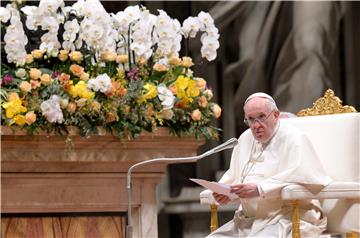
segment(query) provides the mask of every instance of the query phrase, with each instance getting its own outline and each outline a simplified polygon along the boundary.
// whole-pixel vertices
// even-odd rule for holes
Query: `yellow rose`
[[[212,110],[214,114],[215,118],[219,118],[221,116],[221,112],[222,110],[218,104],[215,104],[212,106]]]
[[[79,63],[83,60],[83,56],[81,52],[77,51],[73,51],[68,55],[70,56],[70,60],[75,61]]]
[[[116,58],[116,62],[119,63],[126,63],[128,60],[128,55],[122,54],[123,55],[118,55]]]
[[[39,79],[41,75],[41,71],[40,70],[35,68],[31,68],[29,72],[30,78],[34,80],[35,80]]]
[[[32,57],[35,59],[42,59],[44,52],[38,49],[34,50],[31,52]]]
[[[34,111],[30,111],[28,112],[27,112],[25,116],[25,120],[26,124],[30,125],[34,123],[36,120],[36,113],[35,115]]]
[[[16,115],[15,117],[14,115],[13,122],[14,122],[19,126],[24,126],[26,122],[26,119],[24,115]]]
[[[153,69],[159,72],[163,72],[168,70],[167,67],[162,64],[158,63],[156,63],[155,65],[154,63]]]
[[[78,77],[80,77],[84,72],[84,68],[76,64],[73,64],[70,66],[70,70],[73,74],[74,75]]]
[[[199,109],[197,109],[193,111],[191,115],[192,120],[197,121],[201,120],[201,117],[202,115]]]
[[[60,50],[58,57],[62,62],[66,61],[67,60],[69,56],[69,52],[66,50]]]
[[[187,90],[186,91],[187,96],[194,97],[195,97],[199,96],[200,92],[199,88],[196,86],[196,82],[194,80],[190,80],[192,81],[189,81]]]
[[[26,64],[31,64],[33,61],[33,56],[31,54],[27,54],[25,60]]]
[[[101,54],[101,59],[106,62],[111,62],[116,60],[117,58],[117,56],[115,52],[105,52]]]
[[[24,81],[20,83],[19,87],[22,92],[26,92],[26,93],[31,91],[32,88],[30,83],[26,81]]]
[[[181,61],[182,60],[178,57],[174,57],[174,56],[170,58],[169,57],[168,63],[171,65],[177,66],[180,65]]]
[[[51,76],[48,74],[43,74],[40,79],[42,84],[46,86],[50,85],[52,82]]]
[[[7,118],[13,118],[15,115],[26,112],[27,110],[27,108],[23,106],[22,107],[22,102],[17,93],[11,93],[8,98],[9,101],[2,104],[2,107],[5,109]]]
[[[193,66],[192,58],[188,57],[182,57],[182,66],[186,67],[190,67]]]
[[[75,103],[74,102],[70,102],[70,104],[69,102],[66,108],[66,110],[70,113],[74,113],[75,112],[77,107]]]
[[[155,85],[148,83],[147,82],[144,86],[144,90],[145,88],[147,92],[142,96],[143,101],[145,101],[149,99],[155,98],[157,95],[157,89]]]

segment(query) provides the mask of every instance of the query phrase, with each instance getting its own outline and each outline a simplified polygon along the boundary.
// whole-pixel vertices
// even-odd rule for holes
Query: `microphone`
[[[178,163],[184,163],[195,162],[198,160],[208,156],[212,154],[217,153],[224,150],[232,148],[238,144],[238,140],[236,138],[232,138],[227,141],[200,155],[196,156],[187,157],[171,158],[157,158],[144,161],[137,163],[133,165],[128,169],[127,176],[127,181],[128,203],[128,212],[126,232],[126,238],[132,238],[133,231],[132,222],[132,212],[131,214],[132,209],[131,204],[132,206],[131,199],[131,174],[134,169],[143,165],[159,162]]]

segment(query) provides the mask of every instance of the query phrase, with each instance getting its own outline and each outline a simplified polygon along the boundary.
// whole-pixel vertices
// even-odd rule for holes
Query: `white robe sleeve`
[[[296,135],[290,139],[288,138],[283,141],[283,145],[286,149],[278,153],[280,161],[276,174],[265,180],[259,183],[258,187],[261,198],[271,198],[280,197],[281,189],[285,186],[291,184],[311,185],[326,186],[333,180],[328,176],[327,176],[315,151],[311,143],[305,135],[301,133],[302,134]]]

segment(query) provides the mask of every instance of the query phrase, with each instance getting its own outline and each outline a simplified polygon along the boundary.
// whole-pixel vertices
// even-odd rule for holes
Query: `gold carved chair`
[[[335,179],[332,183],[317,192],[311,191],[307,188],[300,185],[292,185],[284,187],[281,194],[281,199],[286,200],[291,200],[293,205],[292,218],[292,234],[293,238],[300,238],[300,227],[299,202],[303,199],[319,199],[322,205],[324,213],[328,217],[327,233],[334,234],[345,234],[349,238],[359,237],[360,227],[360,117],[360,113],[357,113],[354,107],[348,106],[343,106],[341,100],[335,96],[333,91],[328,89],[323,97],[320,98],[314,103],[313,107],[299,111],[296,118],[291,118],[281,119],[283,123],[289,123],[294,125],[304,131],[313,144],[328,175]],[[211,208],[211,225],[210,230],[212,231],[218,228],[217,206],[209,191],[205,191],[200,194],[200,202],[203,204],[210,204]]]

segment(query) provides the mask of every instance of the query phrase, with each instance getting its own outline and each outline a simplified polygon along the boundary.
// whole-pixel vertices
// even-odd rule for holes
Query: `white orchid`
[[[160,83],[157,88],[158,93],[158,97],[160,100],[163,107],[163,109],[171,109],[173,106],[175,101],[175,97],[171,91],[165,86],[167,85]]]
[[[56,12],[59,7],[64,5],[64,4],[63,0],[41,0],[39,4],[39,11],[45,13],[51,14],[56,14]]]
[[[198,18],[200,22],[203,26],[201,30],[203,30],[203,31],[208,27],[214,25],[214,21],[210,14],[208,13],[206,13],[202,11],[198,14]]]
[[[18,66],[23,66],[25,63],[26,54],[26,50],[25,47],[28,42],[28,39],[23,29],[23,26],[18,13],[15,11],[10,11],[13,13],[10,21],[10,25],[8,26],[6,30],[6,34],[4,35],[5,47],[5,51],[7,54],[7,59],[9,63],[14,63]]]
[[[60,96],[56,95],[52,95],[50,98],[50,99],[43,101],[40,106],[41,111],[43,116],[51,123],[62,123],[63,121],[63,115],[60,104],[61,98]]]
[[[4,23],[5,23],[10,19],[11,15],[9,10],[3,7],[0,7],[0,21]]]
[[[188,17],[188,18],[184,20],[183,25],[181,29],[183,33],[185,38],[191,37],[189,38],[194,38],[200,29],[201,25],[199,20],[198,17]]]
[[[164,10],[158,10],[158,16],[152,14],[145,7],[129,6],[122,11],[115,13],[108,14],[99,0],[79,0],[71,6],[65,6],[64,0],[41,0],[38,6],[25,6],[20,9],[26,16],[25,25],[31,32],[40,29],[47,31],[41,37],[40,49],[46,51],[47,55],[56,57],[61,48],[70,51],[80,50],[84,47],[95,53],[92,60],[95,65],[102,53],[111,51],[120,54],[130,54],[129,62],[134,62],[139,59],[149,59],[153,56],[156,63],[159,58],[175,57],[179,56],[182,38],[194,38],[198,32],[203,32],[201,39],[202,44],[201,55],[209,60],[216,59],[216,51],[219,47],[219,33],[210,14],[201,11],[196,17],[188,17],[181,26],[179,21],[170,17]],[[13,62],[23,63],[24,51],[16,49],[15,45],[20,45],[22,50],[27,42],[21,30],[16,31],[10,28],[7,37],[9,44],[7,50],[10,54],[7,58]],[[7,8],[0,8],[0,21],[7,22],[12,16],[19,15],[16,5],[8,4]],[[64,31],[58,39],[58,30],[63,27]],[[25,43],[20,43],[14,36],[21,38]],[[69,19],[71,13],[79,17]],[[82,19],[79,23],[77,19]]]
[[[104,93],[110,90],[111,88],[111,81],[110,77],[106,74],[102,74],[94,78],[90,79],[87,84],[87,88],[90,89],[91,89],[96,92],[99,91],[103,93]]]
[[[63,37],[64,41],[62,45],[65,50],[73,51],[76,49],[74,43],[75,39],[76,41],[76,36],[79,31],[80,27],[77,20],[75,19],[71,20],[73,21],[66,21],[64,25],[65,32],[63,33]]]

